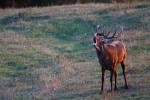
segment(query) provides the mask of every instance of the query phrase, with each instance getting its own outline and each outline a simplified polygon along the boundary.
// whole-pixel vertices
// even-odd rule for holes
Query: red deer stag
[[[109,70],[111,74],[110,74],[111,90],[112,92],[113,90],[113,78],[115,75],[115,85],[114,89],[117,90],[118,83],[117,80],[118,76],[117,65],[120,63],[122,67],[125,83],[126,90],[127,88],[128,90],[128,85],[127,83],[125,70],[126,64],[126,49],[124,45],[124,44],[119,41],[116,41],[112,39],[120,37],[122,36],[123,28],[122,29],[120,33],[117,32],[117,31],[112,35],[114,36],[109,36],[109,33],[105,34],[103,33],[99,33],[98,30],[98,26],[96,32],[96,33],[93,34],[93,38],[94,42],[93,44],[96,49],[97,54],[99,61],[100,64],[102,68],[102,80],[101,89],[101,93],[103,93],[104,81],[105,76],[106,72],[106,70]],[[105,40],[107,39],[108,41]],[[116,35],[117,33],[117,37]]]

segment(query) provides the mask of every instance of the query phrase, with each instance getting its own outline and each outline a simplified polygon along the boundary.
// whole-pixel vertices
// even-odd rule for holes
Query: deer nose
[[[93,46],[96,46],[96,43],[93,43]]]

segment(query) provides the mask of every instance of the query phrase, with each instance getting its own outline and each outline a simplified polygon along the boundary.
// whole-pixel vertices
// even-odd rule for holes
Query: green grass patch
[[[1,24],[4,25],[9,25],[13,23],[13,22],[17,22],[18,20],[23,19],[27,16],[27,13],[23,13],[21,12],[10,16],[6,16],[6,17],[0,19]]]
[[[6,73],[10,70],[8,68],[0,67],[0,73]]]
[[[6,65],[10,67],[9,68],[17,71],[22,70],[23,70],[27,69],[27,65],[26,67],[25,64],[20,62],[16,62],[12,61],[13,62],[7,62]]]
[[[150,47],[148,42],[149,38],[148,34],[150,25],[149,20],[149,4],[140,3],[138,4],[93,4],[61,6],[37,8],[24,8],[19,11],[16,9],[10,9],[0,10],[0,12],[4,12],[4,17],[0,17],[0,31],[2,34],[0,37],[1,48],[0,53],[1,58],[0,71],[0,77],[2,81],[0,81],[0,88],[3,87],[0,96],[7,100],[9,96],[12,99],[57,99],[82,99],[87,100],[96,99],[134,99],[149,98],[148,86],[149,80],[147,80],[149,75],[149,59],[148,55],[150,50]],[[130,88],[126,90],[122,88],[112,94],[107,92],[110,88],[110,74],[107,70],[107,76],[105,80],[104,95],[100,95],[101,77],[101,66],[99,65],[95,49],[92,45],[92,27],[97,25],[99,23],[101,27],[100,31],[111,31],[112,34],[119,26],[123,26],[125,30],[129,34],[125,34],[124,38],[127,49],[127,77]],[[121,66],[118,66],[119,74],[118,79],[118,87],[124,86],[124,81]],[[139,31],[139,33],[134,36],[130,33]],[[7,12],[7,10],[12,10],[11,14]],[[11,31],[14,35],[10,34]],[[139,95],[142,90],[141,96]]]
[[[130,48],[130,51],[136,53],[147,51],[150,51],[150,46],[148,45],[142,45],[140,46],[134,46]]]

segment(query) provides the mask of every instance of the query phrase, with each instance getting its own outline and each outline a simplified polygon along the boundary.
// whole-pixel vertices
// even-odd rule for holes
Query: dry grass
[[[38,99],[45,99],[56,100],[61,99],[82,100],[95,100],[102,99],[106,100],[113,99],[150,99],[149,95],[150,91],[149,87],[150,81],[148,80],[149,76],[150,58],[150,44],[149,42],[150,38],[149,31],[150,21],[149,17],[150,13],[149,10],[150,6],[149,2],[144,3],[126,4],[82,4],[58,6],[51,7],[15,9],[0,9],[0,99],[4,100],[19,99],[27,100]],[[107,76],[105,80],[105,93],[102,95],[99,94],[101,81],[101,69],[98,62],[94,48],[92,46],[91,29],[95,24],[105,25],[104,29],[114,30],[121,25],[125,27],[124,36],[122,39],[126,46],[128,55],[127,58],[127,77],[129,84],[129,90],[124,89],[124,82],[121,68],[118,65],[119,75],[118,81],[119,83],[119,90],[113,93],[106,92],[110,89],[109,74],[107,71]]]

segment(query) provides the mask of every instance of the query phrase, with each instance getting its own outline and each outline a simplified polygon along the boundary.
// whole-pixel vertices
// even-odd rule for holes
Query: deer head
[[[99,32],[99,27],[100,29],[99,25],[97,25],[96,30],[96,32],[91,34],[93,34],[93,39],[94,43],[93,44],[94,46],[98,45],[98,44],[106,41],[106,39],[113,39],[118,38],[123,36],[123,27],[121,27],[121,31],[119,32],[116,30],[114,34],[112,36],[108,36],[110,35],[110,32],[106,33],[102,32]]]
[[[100,43],[104,42],[105,41],[103,36],[99,36],[98,33],[95,33],[93,38],[94,42],[93,45],[96,46]]]

